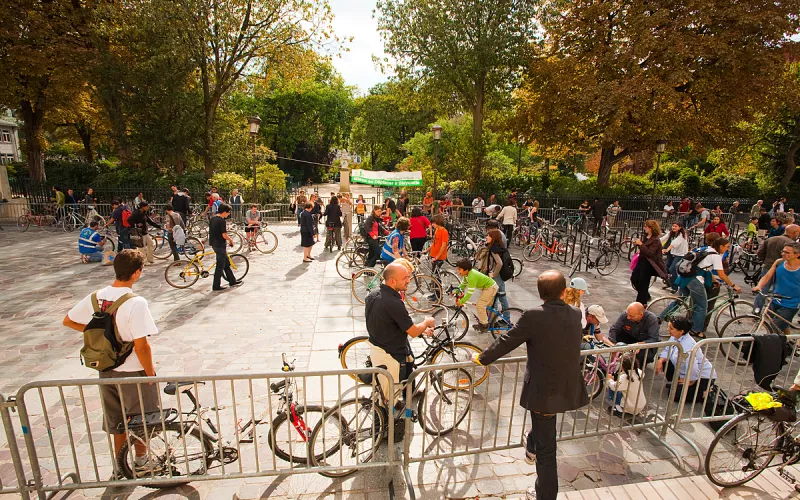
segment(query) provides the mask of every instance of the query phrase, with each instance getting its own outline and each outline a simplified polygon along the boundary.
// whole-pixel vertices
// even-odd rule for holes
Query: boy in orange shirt
[[[434,229],[434,233],[433,242],[428,251],[430,254],[432,262],[432,266],[435,268],[441,267],[442,263],[446,260],[448,250],[449,234],[444,225],[444,218],[442,215],[438,214],[432,218],[432,226]]]

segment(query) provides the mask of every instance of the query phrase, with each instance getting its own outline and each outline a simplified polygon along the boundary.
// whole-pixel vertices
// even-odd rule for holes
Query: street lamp
[[[259,115],[248,117],[250,137],[251,135],[252,157],[253,181],[253,203],[256,203],[257,194],[256,171],[256,137],[259,131],[261,120]]]
[[[656,190],[659,174],[661,155],[666,151],[667,141],[663,139],[656,141],[657,164],[654,178],[654,182],[653,189],[651,197],[650,206],[651,217],[653,217]]]
[[[524,138],[521,134],[518,137],[518,148],[517,169],[517,175],[520,175],[521,167],[521,157],[522,147],[524,142]]]
[[[435,199],[437,195],[438,160],[439,152],[439,141],[441,140],[443,127],[438,124],[434,124],[431,129],[432,131],[432,136],[435,143],[434,150],[434,176],[433,195]]]

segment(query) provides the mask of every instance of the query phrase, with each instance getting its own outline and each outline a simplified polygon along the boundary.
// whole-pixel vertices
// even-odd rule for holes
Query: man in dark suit
[[[540,500],[555,500],[558,492],[558,482],[556,456],[556,414],[584,407],[589,401],[580,369],[581,363],[580,349],[582,336],[580,312],[562,301],[568,284],[562,272],[552,270],[543,272],[536,283],[540,297],[544,302],[541,306],[525,311],[515,326],[506,334],[498,338],[481,354],[475,356],[474,361],[482,365],[488,365],[522,344],[526,344],[528,356],[525,377],[519,404],[530,411],[532,428],[527,437],[526,450],[526,461],[531,464],[536,463],[537,477],[535,487],[528,490],[528,497]]]

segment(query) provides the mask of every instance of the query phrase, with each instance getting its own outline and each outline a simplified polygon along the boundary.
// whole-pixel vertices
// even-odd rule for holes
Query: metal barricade
[[[20,388],[16,401],[31,469],[32,486],[42,499],[48,493],[98,487],[150,485],[167,486],[199,481],[327,472],[334,473],[394,465],[394,419],[388,418],[388,448],[378,450],[384,428],[370,427],[366,416],[344,414],[348,400],[372,401],[379,373],[388,383],[388,391],[395,391],[390,374],[379,367],[353,370],[310,371],[191,377],[112,378],[35,382]],[[116,410],[122,417],[116,433],[126,436],[119,441],[103,431],[103,426],[115,427],[104,418],[120,398],[133,398]],[[349,430],[355,425],[357,437],[365,424],[372,435],[371,445],[358,439],[351,454]],[[371,385],[355,384],[357,375],[369,375]],[[171,393],[159,391],[164,383],[174,383]],[[317,458],[307,464],[309,453]]]
[[[16,407],[14,400],[8,400],[0,393],[0,420],[3,433],[0,433],[0,439],[5,436],[12,466],[10,470],[6,467],[0,467],[0,494],[17,494],[21,498],[25,500],[29,499],[29,493],[24,469],[23,468],[23,458],[20,452],[15,431],[11,417],[11,409]]]
[[[437,378],[459,382],[449,384],[449,393],[436,395],[425,407],[438,406],[441,419],[456,428],[447,434],[423,433],[421,437],[409,438],[414,422],[407,420],[403,459],[404,466],[414,463],[511,449],[524,446],[524,437],[529,427],[529,412],[518,404],[523,390],[527,357],[505,357],[488,366],[480,366],[470,362],[442,365],[429,365],[418,368],[410,375],[405,399],[410,400],[414,390],[434,382]],[[639,345],[629,345],[582,351],[580,365],[575,367],[582,372],[590,399],[587,406],[557,415],[557,437],[559,441],[599,436],[633,430],[648,432],[664,446],[682,463],[681,454],[664,439],[675,407],[676,383],[670,386],[665,376],[639,377],[643,391],[634,395],[620,392],[620,386],[608,382],[607,374],[618,373],[624,357],[654,361],[664,349],[677,349],[681,360],[685,355],[676,341]],[[615,414],[606,410],[613,400],[625,410],[634,409],[635,413]],[[524,355],[524,346],[513,351],[510,355]],[[456,369],[470,374],[469,378],[455,374]],[[477,385],[471,382],[482,380],[487,371],[489,377]],[[417,420],[424,421],[428,416],[416,414]]]

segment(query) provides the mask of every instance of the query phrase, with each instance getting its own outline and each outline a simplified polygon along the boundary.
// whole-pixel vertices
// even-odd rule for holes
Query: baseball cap
[[[589,315],[595,316],[601,324],[606,324],[609,322],[606,316],[603,308],[599,305],[590,305],[585,312]]]
[[[585,279],[577,277],[579,278],[573,278],[568,287],[572,288],[585,291],[587,295],[591,295],[588,290],[588,285]]]

